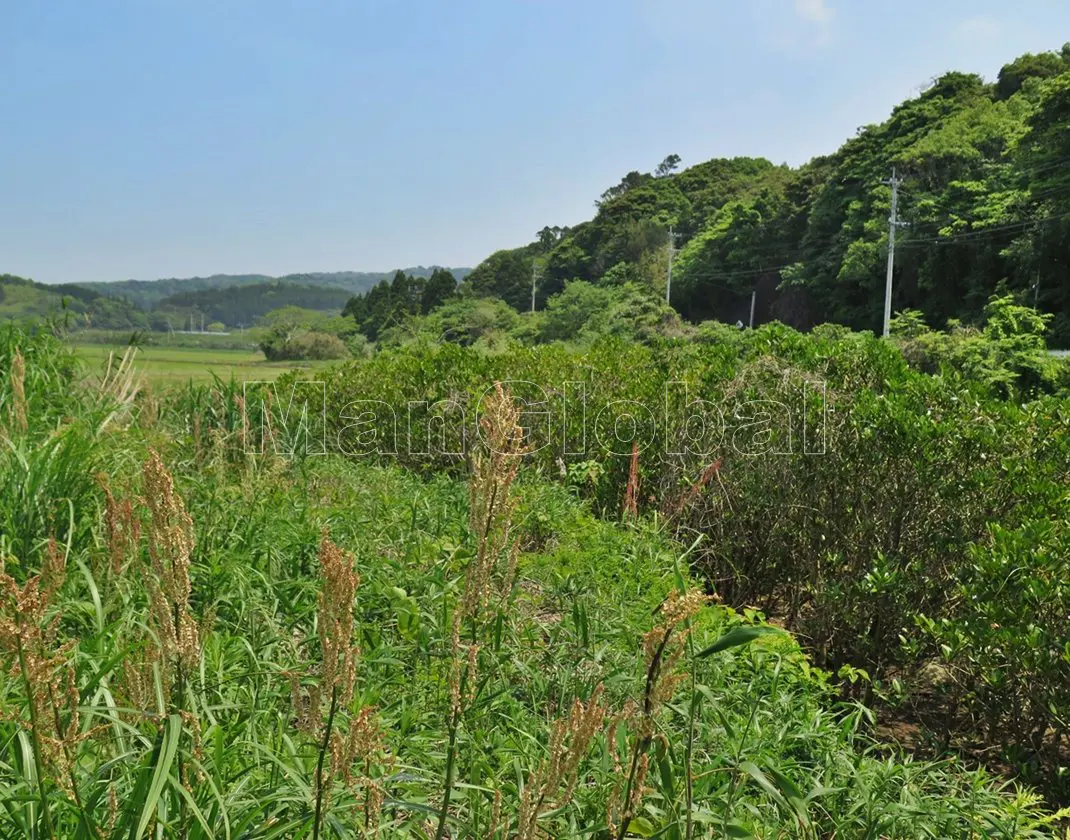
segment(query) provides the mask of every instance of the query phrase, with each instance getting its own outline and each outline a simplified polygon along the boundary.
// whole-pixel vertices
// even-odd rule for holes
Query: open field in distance
[[[296,367],[314,369],[326,363],[319,362],[268,362],[260,350],[240,350],[230,349],[150,346],[138,348],[135,365],[150,383],[161,385],[181,384],[191,380],[198,383],[211,381],[214,375],[226,380],[273,380]],[[105,365],[110,353],[119,358],[126,348],[120,345],[73,343],[72,346],[78,356],[90,364],[97,367]]]

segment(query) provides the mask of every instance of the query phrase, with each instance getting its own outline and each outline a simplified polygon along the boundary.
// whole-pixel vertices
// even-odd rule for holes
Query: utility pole
[[[1041,260],[1043,259],[1044,239],[1044,229],[1041,225],[1040,232],[1039,248],[1037,250],[1037,255],[1038,261],[1036,271],[1036,277],[1034,287],[1034,309],[1039,311],[1039,296],[1041,277]]]
[[[900,224],[898,217],[898,189],[903,181],[897,177],[895,168],[893,167],[891,179],[883,182],[892,188],[891,209],[889,223],[889,240],[883,324],[883,335],[886,339],[890,334],[891,309],[892,305],[892,290],[895,254],[896,232]]]
[[[534,315],[536,308],[536,289],[538,270],[537,261],[536,263],[533,259],[532,268],[531,306],[531,311]]]
[[[679,234],[674,233],[673,226],[670,225],[668,235],[668,267],[666,291],[665,300],[668,305],[670,302],[672,275],[673,262],[675,251],[675,241]]]
[[[757,289],[756,288],[752,290],[750,309],[750,315],[749,324],[750,330],[754,328],[756,300]]]

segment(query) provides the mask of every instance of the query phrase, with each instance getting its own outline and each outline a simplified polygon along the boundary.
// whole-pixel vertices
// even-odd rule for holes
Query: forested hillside
[[[124,281],[113,283],[45,284],[8,274],[0,274],[0,319],[22,321],[46,318],[64,331],[87,329],[164,331],[214,324],[217,328],[251,326],[270,312],[295,306],[312,313],[341,311],[352,295],[390,281],[391,273],[340,272],[297,274],[276,278],[265,275],[214,275],[210,277],[148,281]],[[396,273],[410,278],[414,288],[443,276],[450,276],[450,291],[470,270],[465,268],[449,270],[419,266]]]
[[[317,311],[341,310],[349,298],[349,293],[343,289],[321,286],[298,285],[280,282],[270,282],[261,284],[243,285],[174,294],[156,304],[156,309],[165,313],[203,315],[207,321],[221,323],[228,327],[249,326],[269,312],[283,307],[294,306]]]
[[[149,309],[165,299],[174,295],[216,289],[224,289],[277,282],[292,285],[329,287],[346,290],[351,294],[364,292],[383,280],[391,277],[393,272],[358,272],[344,271],[300,273],[276,277],[260,274],[232,275],[220,274],[207,277],[171,278],[149,281],[133,280],[80,284],[84,287],[108,296],[125,298],[141,308]],[[430,277],[437,267],[418,266],[404,269],[405,273],[415,276]],[[465,268],[449,269],[460,279],[470,271]]]
[[[919,309],[931,326],[944,327],[949,319],[977,320],[992,294],[1011,293],[1053,316],[1049,337],[1058,347],[1070,344],[1070,47],[1061,53],[1027,54],[1002,68],[993,84],[974,74],[949,72],[921,94],[899,105],[884,124],[864,126],[838,150],[795,169],[752,158],[716,159],[679,171],[679,157],[671,155],[652,173],[631,172],[599,198],[594,219],[572,227],[546,226],[529,245],[492,254],[469,275],[467,285],[476,294],[499,297],[521,311],[530,307],[532,271],[538,273],[537,306],[575,279],[613,285],[632,280],[664,291],[668,272],[670,228],[676,234],[671,303],[687,320],[747,321],[753,292],[758,324],[774,319],[802,328],[833,321],[859,329],[880,329],[887,257],[892,173],[901,179],[893,309]]]
[[[125,300],[106,297],[93,290],[71,284],[46,285],[9,274],[0,274],[0,320],[52,318],[73,327],[130,328],[148,328],[151,320]]]

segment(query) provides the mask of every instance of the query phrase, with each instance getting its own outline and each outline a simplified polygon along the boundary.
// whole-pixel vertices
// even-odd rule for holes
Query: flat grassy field
[[[135,366],[151,384],[162,385],[183,384],[191,380],[195,382],[208,382],[215,375],[227,381],[232,377],[240,380],[273,380],[285,372],[297,368],[313,370],[323,366],[324,362],[268,362],[260,351],[211,348],[167,347],[150,346],[138,349],[135,359]],[[118,359],[125,350],[124,346],[89,343],[73,343],[72,346],[78,356],[92,365],[103,366],[112,352]]]

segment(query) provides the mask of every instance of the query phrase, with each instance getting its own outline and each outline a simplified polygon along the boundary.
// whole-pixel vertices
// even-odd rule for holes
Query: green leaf
[[[766,792],[773,800],[786,809],[790,807],[780,792],[762,771],[752,762],[747,761],[740,764],[739,769],[751,776]]]
[[[173,713],[169,718],[158,749],[154,752],[155,767],[147,795],[144,801],[136,830],[133,834],[131,840],[139,840],[144,834],[155,812],[161,794],[177,752],[182,730],[181,716]]]
[[[809,827],[809,819],[803,794],[796,784],[781,773],[775,770],[770,770],[769,775],[773,776],[773,781],[752,762],[745,762],[740,765],[740,769],[750,775],[769,796],[787,811],[793,813],[803,827]]]
[[[716,641],[697,655],[698,658],[705,658],[714,654],[733,648],[748,644],[763,636],[778,634],[783,634],[782,630],[766,625],[748,625],[735,627],[722,636]]]
[[[642,837],[647,838],[653,837],[657,831],[655,827],[650,821],[643,817],[636,817],[631,819],[628,825],[628,833]]]

